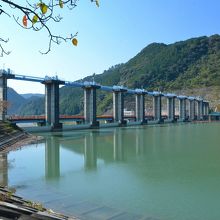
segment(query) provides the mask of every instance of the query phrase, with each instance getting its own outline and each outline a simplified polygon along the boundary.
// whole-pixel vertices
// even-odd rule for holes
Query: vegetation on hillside
[[[148,90],[175,91],[180,90],[184,90],[187,95],[187,90],[213,88],[214,92],[219,93],[220,89],[220,35],[214,35],[209,37],[204,36],[183,41],[168,45],[160,43],[152,43],[145,48],[133,58],[126,63],[113,66],[101,74],[94,76],[95,81],[103,85],[123,85],[132,88],[144,88]],[[64,87],[60,89],[60,114],[77,114],[82,111],[83,103],[83,94],[82,89]],[[105,92],[98,92],[98,112],[100,113],[107,112],[112,102],[112,94]],[[27,105],[25,110],[21,110],[22,114],[30,113],[33,109],[31,105]],[[84,81],[93,81],[93,76],[89,76],[81,80]],[[211,97],[218,102],[218,96]]]

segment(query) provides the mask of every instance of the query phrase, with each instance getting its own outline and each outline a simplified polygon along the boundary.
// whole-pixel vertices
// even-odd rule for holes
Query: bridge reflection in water
[[[92,135],[95,134],[91,132],[91,133],[85,135],[84,140],[84,166],[86,170],[96,169],[97,167],[97,147],[96,136]]]
[[[3,158],[3,164],[7,164],[7,160],[14,160],[13,166],[7,171],[0,171],[1,181],[12,186],[16,186],[17,192],[24,197],[36,201],[40,201],[47,207],[60,211],[64,210],[68,213],[77,214],[85,219],[118,219],[110,216],[123,212],[135,215],[141,215],[140,217],[131,219],[142,219],[143,215],[159,216],[163,219],[205,219],[215,219],[220,216],[218,207],[219,201],[219,189],[220,179],[218,172],[220,168],[219,159],[220,152],[219,143],[219,123],[197,123],[189,125],[183,123],[179,125],[161,125],[120,128],[96,129],[89,131],[62,132],[56,133],[43,133],[46,144],[42,143],[36,150],[36,145],[25,148],[20,151],[10,152],[8,156]],[[109,218],[95,218],[101,213]],[[188,211],[188,206],[192,208],[192,213]],[[18,188],[24,185],[24,189]]]
[[[47,138],[46,137],[45,148],[45,177],[49,179],[53,178],[57,178],[60,177],[60,143],[59,139],[54,137],[55,136],[51,136]]]
[[[65,135],[62,139],[62,135],[48,136],[45,140],[45,175],[46,179],[59,178],[61,173],[60,166],[60,148],[64,148],[74,152],[82,154],[84,159],[84,167],[85,171],[93,170],[97,170],[97,165],[98,155],[102,159],[113,162],[116,161],[126,161],[124,150],[125,147],[122,140],[123,132],[121,129],[114,129],[110,132],[105,133],[97,131],[92,131],[88,133],[86,132],[83,134],[83,148],[79,152],[73,147],[65,143]],[[137,154],[141,154],[143,152],[143,148],[142,144],[144,143],[143,136],[136,135],[136,148]],[[107,143],[100,141],[100,138],[108,141],[107,146],[111,152],[111,155],[102,155],[101,148],[105,144]],[[82,136],[79,136],[81,140]],[[100,150],[100,152],[96,151]],[[107,156],[108,158],[104,157]]]
[[[130,135],[128,141],[130,146],[132,142],[132,149],[128,149],[124,141],[126,133],[120,128],[113,128],[109,130],[108,129],[103,131],[97,130],[92,131],[88,132],[82,132],[82,134],[67,138],[63,132],[58,135],[50,136],[46,137],[45,142],[45,175],[46,179],[59,178],[62,171],[60,165],[60,164],[65,158],[60,158],[60,148],[65,149],[71,152],[82,155],[83,157],[84,170],[87,171],[94,170],[98,169],[98,160],[107,163],[122,162],[126,163],[127,158],[130,154],[138,156],[144,156],[147,152],[145,151],[153,151],[150,153],[155,153],[155,146],[158,141],[156,136],[152,135],[147,141],[147,145],[151,145],[152,148],[146,149],[146,129],[138,127],[134,128],[130,127]],[[80,148],[73,146],[71,140],[78,140]],[[151,128],[151,130],[158,129],[156,128]],[[128,128],[125,129],[129,130]]]
[[[94,171],[99,169],[99,162],[108,164],[110,163],[119,162],[126,163],[129,157],[136,155],[136,157],[141,157],[147,154],[153,154],[157,155],[157,150],[156,146],[158,143],[158,136],[155,136],[154,129],[161,130],[153,126],[148,132],[153,133],[146,138],[146,128],[142,127],[135,127],[127,128],[125,133],[123,128],[115,128],[102,130],[87,131],[75,134],[71,132],[69,134],[60,132],[53,135],[45,136],[45,148],[44,152],[45,162],[45,169],[44,174],[46,180],[51,180],[60,179],[61,173],[65,172],[60,165],[65,160],[60,151],[63,150],[67,150],[68,152],[80,155],[84,159],[82,164],[85,171]],[[0,185],[8,185],[8,160],[7,154],[0,154]],[[77,143],[79,146],[73,146],[73,143]],[[150,147],[146,149],[146,143]],[[175,138],[171,140],[175,143]],[[129,137],[127,134],[129,131]]]

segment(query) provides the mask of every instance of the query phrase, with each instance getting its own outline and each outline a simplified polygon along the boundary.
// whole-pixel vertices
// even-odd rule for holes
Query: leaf
[[[27,26],[27,19],[28,21],[27,15],[24,15],[22,21],[23,24],[26,28]]]
[[[38,20],[38,16],[37,15],[33,15],[35,16],[32,18],[32,24],[34,25]]]
[[[63,8],[63,1],[61,0],[59,0],[59,4],[60,8]]]
[[[46,14],[48,9],[48,6],[43,3],[40,5],[40,6],[42,14]]]
[[[75,46],[77,46],[78,42],[79,41],[75,38],[72,39],[72,44]]]
[[[99,0],[94,1],[96,2],[96,6],[99,7]]]

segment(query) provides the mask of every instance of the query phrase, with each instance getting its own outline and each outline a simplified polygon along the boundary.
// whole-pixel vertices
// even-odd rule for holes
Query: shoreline
[[[44,139],[42,136],[36,136],[25,132],[23,133],[25,134],[20,137],[16,138],[11,142],[10,140],[6,145],[2,145],[2,147],[0,142],[1,149],[0,147],[0,154],[3,153],[9,153],[11,151],[15,151],[22,148],[23,147],[27,146],[26,145],[38,143]]]
[[[0,153],[7,153],[13,150],[17,150],[17,149],[29,144],[36,143],[44,139],[42,136],[37,136],[30,133],[29,133],[16,125],[9,122],[0,121]]]
[[[0,185],[0,220],[2,216],[6,220],[19,218],[24,219],[30,219],[37,220],[42,219],[55,220],[80,220],[77,217],[64,215],[53,210],[49,209],[45,207],[40,203],[27,200],[17,195],[16,194],[16,189],[11,190],[6,186]],[[41,136],[36,136],[19,129],[14,129],[18,132],[17,135],[12,135],[4,134],[2,139],[0,142],[0,155],[4,155],[9,153],[9,152],[18,150],[30,144],[36,144],[40,142],[45,139]]]

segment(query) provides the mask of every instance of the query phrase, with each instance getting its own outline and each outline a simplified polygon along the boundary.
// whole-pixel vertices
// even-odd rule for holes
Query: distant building
[[[132,110],[130,111],[125,108],[124,111],[124,116],[132,116],[136,113]]]

